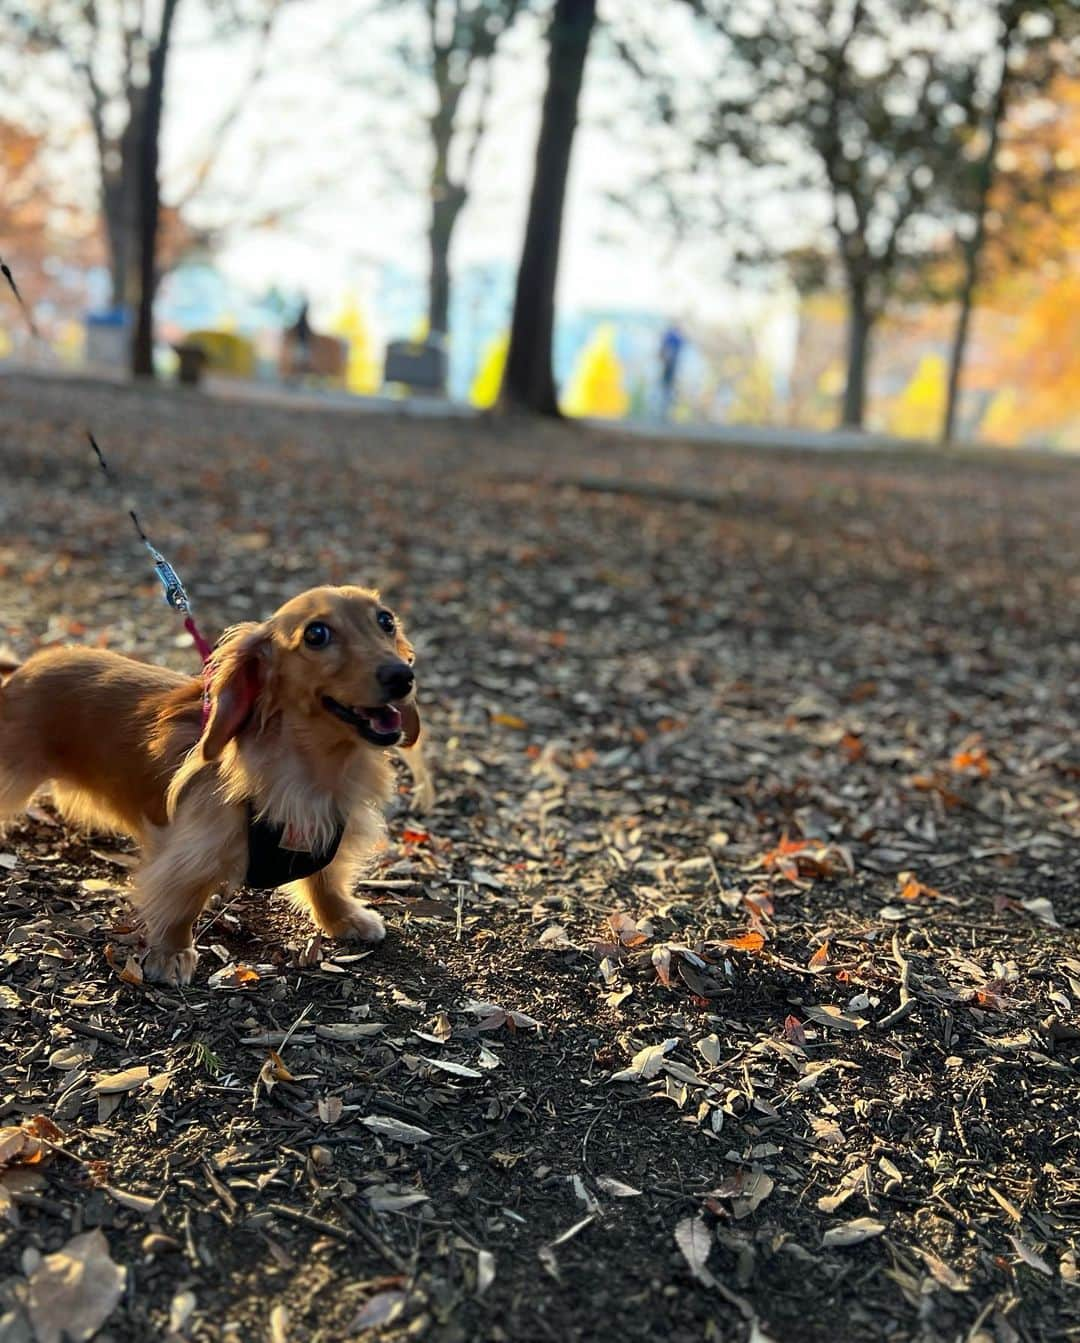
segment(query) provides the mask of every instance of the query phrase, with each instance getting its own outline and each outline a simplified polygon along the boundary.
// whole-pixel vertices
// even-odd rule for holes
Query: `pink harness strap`
[[[202,714],[201,729],[205,730],[210,714],[210,662],[213,651],[212,647],[206,640],[199,630],[192,616],[188,614],[184,620],[184,628],[190,636],[200,656],[202,663],[203,681]]]

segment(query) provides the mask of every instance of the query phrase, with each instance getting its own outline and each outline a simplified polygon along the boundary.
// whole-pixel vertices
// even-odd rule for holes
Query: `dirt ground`
[[[0,843],[0,1341],[98,1337],[113,1340],[609,1340],[1059,1340],[1080,1338],[1078,1103],[1080,848],[1078,464],[1049,458],[739,451],[517,424],[424,422],[247,407],[189,395],[10,377],[0,381],[0,641],[20,655],[61,640],[104,645],[195,670],[193,656],[83,438],[90,425],[155,541],[175,563],[212,632],[323,580],[377,583],[416,641],[421,698],[440,796],[430,815],[415,814],[404,772],[398,804],[368,892],[391,926],[377,951],[318,941],[284,899],[246,893],[208,915],[195,984],[183,991],[130,982],[136,938],[122,894],[133,860],[126,840],[66,831],[43,800]]]

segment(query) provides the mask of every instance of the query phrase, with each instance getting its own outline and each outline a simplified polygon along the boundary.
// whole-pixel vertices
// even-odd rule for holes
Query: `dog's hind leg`
[[[32,765],[33,752],[26,749],[26,742],[18,740],[20,735],[14,725],[5,723],[3,716],[2,689],[0,689],[0,832],[6,821],[24,811],[36,791],[48,781],[48,774],[41,766]]]
[[[38,772],[28,769],[25,765],[17,764],[2,753],[2,733],[0,733],[0,832],[4,830],[5,822],[24,811],[35,793],[48,780]]]

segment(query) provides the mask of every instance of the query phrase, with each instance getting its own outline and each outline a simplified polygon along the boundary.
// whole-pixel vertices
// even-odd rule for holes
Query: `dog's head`
[[[412,646],[405,637],[398,617],[381,601],[377,592],[356,587],[326,587],[312,589],[287,602],[265,622],[240,625],[229,631],[215,650],[211,665],[209,720],[203,736],[203,758],[213,761],[248,725],[265,726],[278,714],[304,719],[326,743],[360,740],[376,748],[413,745],[421,732],[416,704]]]

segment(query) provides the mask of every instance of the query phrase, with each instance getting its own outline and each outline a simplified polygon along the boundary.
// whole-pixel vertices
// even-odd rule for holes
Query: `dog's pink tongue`
[[[392,733],[400,730],[402,726],[402,717],[400,712],[394,705],[386,705],[377,710],[371,717],[371,721],[376,730],[381,733]]]

